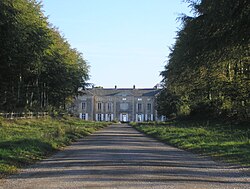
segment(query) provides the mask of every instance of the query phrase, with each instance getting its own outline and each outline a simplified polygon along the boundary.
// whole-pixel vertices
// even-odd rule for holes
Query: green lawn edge
[[[198,154],[203,156],[210,157],[215,161],[226,163],[243,167],[250,167],[250,128],[244,127],[243,128],[221,123],[217,123],[186,121],[176,121],[178,122],[150,123],[131,123],[129,124],[139,131],[169,145]]]
[[[101,129],[111,124],[112,123],[106,122],[96,122],[84,121],[77,118],[69,117],[56,118],[46,117],[48,118],[32,119],[23,119],[9,120],[0,118],[0,179],[14,173],[16,173],[19,169],[32,164],[49,156],[75,141],[78,139],[91,134],[96,131]]]

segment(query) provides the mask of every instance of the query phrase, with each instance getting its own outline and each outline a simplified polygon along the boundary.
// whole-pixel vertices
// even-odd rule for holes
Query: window
[[[138,110],[139,112],[142,111],[142,104],[140,103],[138,103]]]
[[[88,120],[88,114],[87,113],[85,114],[80,113],[80,118],[84,120]]]
[[[138,98],[138,101],[142,101],[142,98]]]
[[[107,109],[108,111],[112,111],[112,103],[108,103],[107,105]]]
[[[152,106],[151,103],[148,103],[147,106],[147,110],[150,111],[151,111]]]
[[[122,98],[123,101],[126,101],[126,98]]]
[[[138,114],[137,119],[138,122],[142,122],[143,121],[142,118],[142,114]]]
[[[107,121],[113,121],[112,118],[113,117],[112,114],[107,114]]]
[[[82,102],[82,110],[86,110],[86,102]]]
[[[148,114],[147,113],[146,118],[147,116],[146,121],[153,121],[153,114]]]
[[[97,114],[97,121],[102,121],[102,114]]]
[[[102,103],[98,103],[97,105],[97,109],[100,110],[102,109]]]
[[[82,114],[82,118],[83,120],[87,120],[87,115],[86,114]]]
[[[82,119],[85,120],[86,120],[86,114],[82,114]]]

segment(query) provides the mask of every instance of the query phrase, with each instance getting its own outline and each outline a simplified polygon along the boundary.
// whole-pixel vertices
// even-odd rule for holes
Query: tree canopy
[[[30,110],[45,110],[51,107],[59,108],[64,107],[66,102],[77,93],[78,87],[84,87],[88,78],[88,66],[83,57],[76,49],[72,48],[65,38],[61,35],[59,31],[48,22],[47,18],[43,13],[41,3],[34,0],[1,0],[0,3],[0,89],[0,111],[7,111]]]
[[[173,112],[180,116],[187,115],[211,117],[230,117],[240,119],[249,119],[250,115],[250,58],[249,54],[250,40],[250,24],[249,20],[250,16],[250,3],[246,0],[236,0],[232,1],[224,0],[206,0],[194,1],[188,0],[189,3],[195,13],[193,17],[184,15],[182,18],[182,28],[178,31],[175,43],[171,49],[168,62],[161,74],[163,78],[164,89],[158,101],[158,108],[160,114],[166,115],[167,113],[163,111],[171,107],[176,106]],[[168,98],[172,95],[176,100]]]

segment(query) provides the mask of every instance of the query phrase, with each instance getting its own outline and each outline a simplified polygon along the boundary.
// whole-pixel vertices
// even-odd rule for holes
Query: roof
[[[86,94],[94,95],[99,96],[134,96],[138,97],[143,96],[154,96],[160,92],[160,89],[152,88],[135,89],[133,88],[97,88],[88,88],[84,90],[86,91],[82,91],[83,93],[86,92]]]

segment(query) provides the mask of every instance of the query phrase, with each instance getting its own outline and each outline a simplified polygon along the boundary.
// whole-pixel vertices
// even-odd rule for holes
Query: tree
[[[250,6],[247,0],[226,1],[226,0],[203,0],[199,1],[188,1],[193,8],[195,15],[194,17],[182,16],[183,26],[177,35],[176,41],[171,50],[168,63],[162,73],[164,85],[170,94],[176,94],[181,99],[185,99],[187,109],[190,109],[191,113],[197,110],[201,106],[208,106],[214,108],[208,108],[211,113],[214,117],[220,117],[221,115],[228,116],[236,114],[238,119],[249,119],[249,109],[250,105],[249,98],[250,91],[249,74],[249,52],[250,42],[248,33],[250,26],[248,20],[250,12]]]
[[[76,49],[72,49],[70,45],[60,34],[47,20],[42,11],[42,4],[34,0],[2,0],[0,3],[0,71],[0,110],[5,111],[33,110],[46,109],[50,106],[54,106],[58,108],[62,107],[66,104],[66,99],[76,94],[78,88],[84,85],[88,77],[88,66],[81,55]]]

